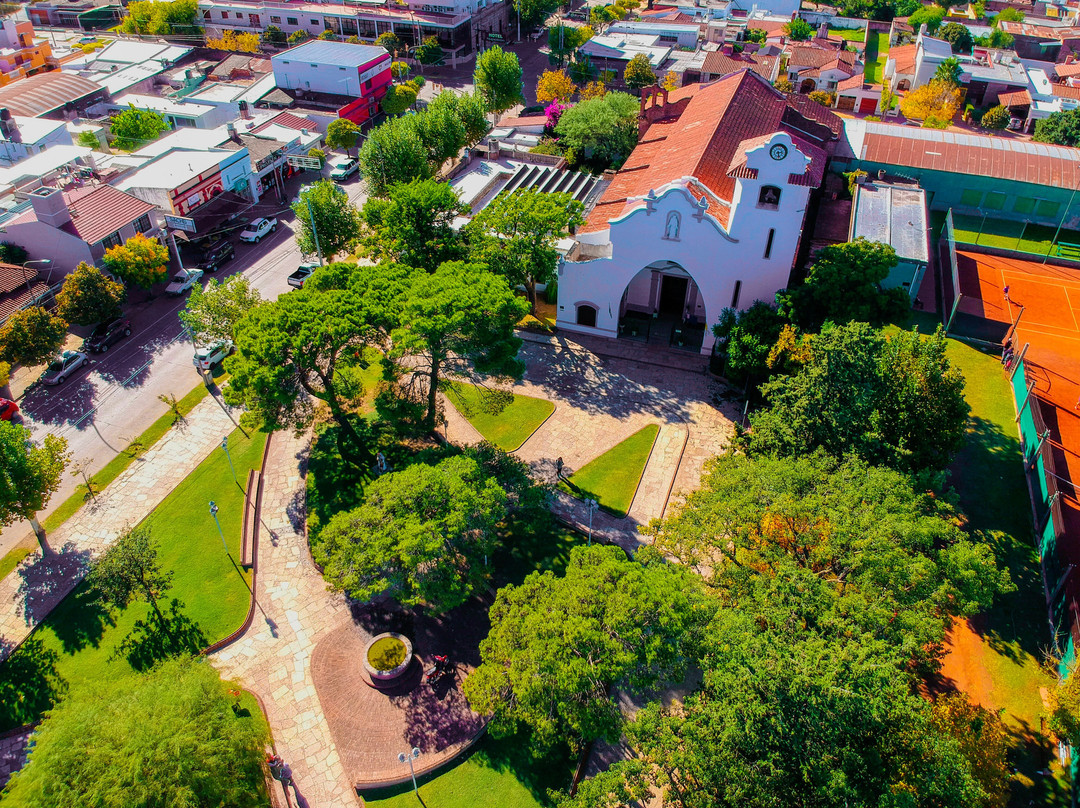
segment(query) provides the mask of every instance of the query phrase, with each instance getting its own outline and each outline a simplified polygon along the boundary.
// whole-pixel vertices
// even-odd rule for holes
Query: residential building
[[[1025,21],[1001,21],[999,28],[1013,37],[1013,48],[1019,58],[1052,62],[1064,62],[1069,55],[1080,54],[1080,27],[1051,24],[1047,22],[1034,23]]]
[[[681,48],[689,48],[696,49],[699,40],[702,36],[702,25],[697,23],[680,23],[661,21],[636,21],[629,20],[612,22],[604,32],[609,35],[620,34],[635,34],[658,37],[660,43]]]
[[[708,353],[714,342],[709,329],[725,307],[746,308],[757,300],[772,301],[777,291],[788,286],[811,193],[820,186],[840,119],[819,104],[817,116],[830,122],[826,125],[801,113],[798,107],[755,72],[744,69],[710,84],[688,86],[669,93],[654,87],[642,97],[640,141],[575,234],[577,242],[559,269],[558,327],[613,338],[645,340]]]
[[[844,146],[832,159],[832,171],[848,171],[860,168],[876,176],[878,171],[918,183],[926,191],[929,209],[990,216],[994,218],[1073,228],[1080,226],[1080,201],[1073,192],[1080,184],[1080,149],[994,136],[913,127],[854,119],[844,119]]]
[[[17,79],[54,69],[58,64],[52,53],[50,44],[46,40],[35,44],[33,24],[20,11],[0,18],[0,87]]]
[[[239,111],[236,103],[215,105],[200,103],[184,98],[167,98],[156,96],[126,94],[112,100],[107,105],[108,112],[115,113],[131,108],[156,112],[174,129],[185,128],[211,129],[220,126],[236,117]]]
[[[63,71],[51,71],[24,78],[0,88],[0,108],[7,108],[13,115],[25,117],[39,117],[61,120],[86,117],[86,111],[108,99],[108,91],[100,85],[81,76]]]
[[[109,185],[100,184],[64,191],[55,187],[43,186],[29,192],[28,199],[0,216],[0,226],[4,231],[4,239],[25,248],[32,257],[52,259],[52,268],[65,274],[81,263],[98,264],[107,249],[123,243],[138,232],[154,238],[160,235],[160,217],[154,205]]]
[[[787,49],[788,59],[786,69],[788,78],[799,93],[808,93],[818,90],[834,92],[840,82],[862,73],[862,68],[859,64],[855,53],[814,40],[808,43],[791,43]]]
[[[910,43],[892,46],[888,53],[883,75],[894,92],[906,92],[914,86],[916,75],[917,58],[919,47],[917,43]]]
[[[736,52],[731,44],[725,44],[720,49],[706,53],[701,71],[700,79],[703,84],[747,67],[772,84],[779,74],[780,56],[763,55],[757,52]]]
[[[96,176],[98,172],[97,156],[105,159],[105,155],[96,155],[91,149],[75,145],[52,145],[44,150],[6,167],[0,166],[0,195],[14,189],[26,190],[48,184],[60,185],[78,183]]]
[[[38,0],[27,7],[28,16],[35,24],[43,26],[60,26],[89,31],[106,29],[116,25],[123,17],[123,3],[107,0]]]
[[[446,52],[448,65],[454,67],[463,59],[471,59],[485,41],[504,41],[509,34],[509,4],[503,0],[441,0],[436,4],[419,0],[366,0],[361,4],[306,2],[291,0],[198,0],[203,27],[210,33],[226,30],[261,32],[270,24],[289,34],[302,30],[315,37],[327,30],[345,38],[355,36],[366,42],[373,42],[382,33],[393,32],[407,45],[414,45],[429,37],[435,37]]]
[[[65,122],[41,118],[29,118],[11,115],[9,110],[0,108],[0,164],[9,165],[41,152],[50,146],[61,145],[73,146],[73,140]]]
[[[302,44],[282,53],[274,55],[271,59],[276,86],[280,89],[347,97],[352,100],[339,110],[338,116],[360,123],[376,115],[381,101],[392,81],[390,70],[391,56],[381,47],[340,42],[314,40]]]
[[[114,98],[125,93],[140,94],[153,94],[161,76],[172,70],[178,62],[190,54],[193,48],[161,42],[147,42],[123,39],[116,39],[104,48],[64,62],[62,68],[65,72],[75,73],[100,85]]]

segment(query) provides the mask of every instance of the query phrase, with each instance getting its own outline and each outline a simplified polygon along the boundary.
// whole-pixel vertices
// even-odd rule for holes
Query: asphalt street
[[[75,464],[84,465],[88,474],[97,471],[169,409],[159,396],[182,397],[202,381],[192,363],[193,346],[184,333],[177,315],[187,300],[163,295],[163,283],[152,298],[136,291],[124,310],[132,325],[132,334],[103,353],[91,356],[91,363],[56,387],[32,386],[19,402],[24,422],[39,440],[49,432],[66,437]],[[236,247],[236,256],[210,277],[221,279],[242,272],[265,299],[274,299],[289,289],[285,279],[303,259],[293,238],[294,217],[292,211],[273,196],[250,209],[245,216],[277,216],[279,223],[277,231],[256,244],[241,243],[235,234],[231,238]],[[22,520],[0,532],[0,557],[26,536],[33,536],[28,523]],[[80,479],[66,473],[60,488],[38,519],[44,518],[73,492]],[[290,178],[285,189],[290,201],[304,183],[314,180],[310,171]],[[363,184],[355,177],[343,184],[354,204],[363,205]]]

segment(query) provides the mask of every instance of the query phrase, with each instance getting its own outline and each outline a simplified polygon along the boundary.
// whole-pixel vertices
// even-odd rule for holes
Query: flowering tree
[[[563,113],[570,108],[570,104],[564,104],[557,100],[553,100],[545,109],[546,124],[545,125],[545,133],[549,135],[553,134],[554,130],[558,123]]]

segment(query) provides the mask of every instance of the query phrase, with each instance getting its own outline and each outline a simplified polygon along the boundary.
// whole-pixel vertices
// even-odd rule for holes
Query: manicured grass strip
[[[13,548],[6,553],[0,560],[0,579],[2,579],[12,572],[22,561],[36,549],[38,545],[33,538],[28,538],[23,540]]]
[[[1080,232],[1062,228],[1055,243],[1056,228],[1042,225],[1022,223],[988,218],[984,221],[981,217],[954,213],[954,234],[957,242],[1027,253],[1037,256],[1056,255],[1056,243],[1080,244]],[[1075,251],[1066,251],[1065,258],[1075,257]]]
[[[186,650],[196,652],[236,630],[245,621],[250,601],[250,573],[238,567],[243,511],[244,493],[232,477],[228,461],[220,450],[216,450],[184,479],[147,519],[158,548],[160,566],[172,575],[172,587],[159,604],[170,619],[171,632]],[[51,705],[53,693],[45,684],[51,677],[72,686],[104,676],[127,676],[162,656],[164,642],[147,605],[139,601],[122,610],[106,611],[88,587],[80,585],[48,615],[18,651],[0,667],[0,693],[6,695],[0,707],[0,731],[33,720]],[[258,432],[247,438],[238,429],[229,436],[230,451],[239,481],[246,483],[248,469],[260,467],[267,435]],[[212,499],[219,505],[218,518],[231,556],[226,554],[208,506]],[[121,650],[119,645],[132,634],[143,639],[133,654]],[[151,631],[137,629],[137,621],[149,622]]]
[[[659,429],[658,425],[652,424],[643,428],[584,466],[566,480],[560,482],[560,488],[580,498],[595,498],[601,507],[620,518],[627,515]]]
[[[864,57],[864,76],[867,82],[873,84],[879,84],[883,81],[884,69],[889,48],[889,32],[879,32],[869,36],[866,42]]]
[[[865,38],[866,33],[865,29],[858,28],[854,29],[828,28],[828,35],[832,38],[839,38],[846,41],[863,42]]]
[[[91,484],[99,492],[130,466],[132,462],[143,455],[175,425],[177,417],[171,410],[155,421],[149,428],[136,438],[99,471],[90,477]],[[87,501],[89,495],[85,484],[79,484],[74,493],[44,520],[42,524],[47,534],[57,529],[80,509]],[[204,383],[200,384],[177,402],[177,408],[181,417],[185,417],[210,393]]]
[[[461,383],[453,383],[446,396],[460,413],[489,441],[505,451],[512,452],[519,448],[553,412],[555,407],[552,402],[542,399],[514,394],[511,401],[497,412],[488,412],[490,405],[484,399],[484,394],[477,386]]]
[[[479,806],[498,806],[502,808],[540,808],[551,804],[546,795],[546,789],[568,790],[572,774],[573,763],[567,758],[537,760],[530,757],[523,744],[509,739],[498,740],[485,736],[468,754],[440,774],[419,778],[419,795],[427,808],[475,808]],[[412,783],[408,782],[400,786],[376,791],[365,791],[362,796],[368,808],[416,808],[420,804],[412,791]]]

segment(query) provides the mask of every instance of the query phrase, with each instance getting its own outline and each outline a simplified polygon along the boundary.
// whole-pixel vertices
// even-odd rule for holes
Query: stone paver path
[[[311,668],[311,655],[319,639],[351,620],[344,597],[329,593],[321,575],[310,561],[302,528],[304,482],[299,468],[307,446],[307,437],[297,437],[288,431],[274,434],[263,480],[263,501],[257,563],[256,592],[259,606],[249,629],[240,639],[210,657],[224,677],[238,681],[262,697],[278,753],[291,766],[297,794],[313,808],[351,808],[360,804],[346,776],[315,689]]]
[[[20,770],[25,763],[26,757],[26,747],[33,729],[26,728],[4,734],[0,739],[0,790],[6,785],[12,774]]]
[[[44,557],[37,550],[15,571],[0,581],[0,660],[4,659],[76,585],[85,574],[88,562],[111,544],[127,527],[135,525],[151,513],[182,479],[210,454],[235,427],[232,416],[211,396],[196,406],[183,422],[172,429],[141,457],[137,459],[90,504],[84,507],[48,537],[47,542],[54,552]]]
[[[555,402],[555,412],[514,454],[529,463],[536,475],[554,482],[556,460],[561,457],[567,475],[649,424],[659,424],[661,428],[628,516],[619,520],[599,511],[593,518],[593,535],[634,550],[644,542],[637,528],[665,514],[672,500],[698,487],[705,461],[723,450],[731,438],[738,408],[727,399],[725,386],[705,373],[706,358],[657,350],[636,344],[630,349],[623,343],[565,334],[549,337],[526,334],[521,356],[528,362],[524,380],[513,388],[517,392]],[[466,444],[481,440],[480,434],[444,399],[447,439]],[[560,492],[553,508],[560,517],[583,530],[588,529],[588,511],[580,501]]]

